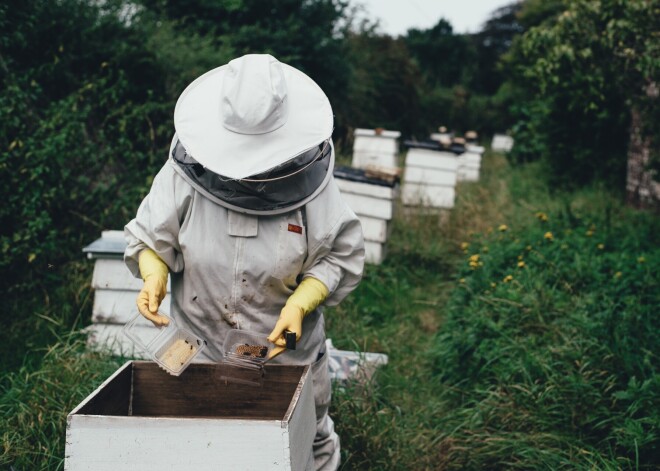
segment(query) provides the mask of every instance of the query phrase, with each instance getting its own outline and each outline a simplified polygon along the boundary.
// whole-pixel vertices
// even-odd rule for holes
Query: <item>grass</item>
[[[660,350],[657,338],[658,276],[653,269],[660,261],[657,217],[621,207],[608,193],[596,187],[570,194],[555,192],[543,184],[543,169],[535,165],[512,169],[501,155],[486,154],[480,183],[460,183],[456,207],[447,215],[419,215],[399,207],[385,261],[379,266],[368,265],[362,284],[341,305],[326,312],[328,334],[337,348],[388,353],[389,361],[368,384],[350,384],[335,388],[331,412],[342,440],[343,470],[561,469],[654,469],[659,451],[660,376],[656,367]],[[82,338],[71,325],[89,310],[89,297],[83,288],[51,300],[50,308],[40,312],[49,347],[38,346],[30,360],[3,378],[0,396],[1,465],[24,469],[63,469],[65,415],[119,366],[121,360],[87,352]],[[67,303],[60,318],[53,314],[57,306]]]

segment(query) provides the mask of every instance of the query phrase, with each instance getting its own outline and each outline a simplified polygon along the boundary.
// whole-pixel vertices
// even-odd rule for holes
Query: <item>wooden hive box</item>
[[[386,255],[386,243],[391,231],[399,187],[398,181],[384,181],[366,176],[366,170],[347,167],[338,167],[334,173],[335,179],[345,202],[356,214],[361,221],[365,242],[365,263],[381,264]]]
[[[365,168],[370,165],[394,168],[397,167],[398,139],[400,136],[400,132],[396,131],[369,129],[358,129],[354,130],[354,140],[352,166],[355,168]]]
[[[458,164],[457,177],[458,181],[464,181],[473,182],[479,180],[480,168],[484,148],[476,145],[466,144],[466,152],[458,156]]]
[[[498,152],[510,152],[514,144],[514,139],[508,135],[498,134],[494,134],[491,145],[492,150]]]
[[[128,361],[67,416],[64,471],[98,471],[235,470],[248,471],[307,470],[313,465],[312,444],[316,429],[315,413],[310,366],[267,365],[262,387],[231,382],[221,379],[229,367],[231,377],[245,371],[223,364],[193,364],[179,377],[170,376],[152,362]]]
[[[121,333],[122,326],[138,314],[136,303],[137,296],[143,285],[143,281],[133,276],[124,263],[123,256],[126,244],[122,231],[116,230],[102,231],[101,237],[82,249],[88,258],[94,260],[94,266],[91,285],[94,290],[94,297],[92,313],[92,324],[86,330],[90,346],[98,350],[108,350],[114,354],[130,356],[135,353],[133,343]],[[161,304],[160,311],[169,315],[171,298],[168,293]],[[169,282],[166,291],[170,292]]]
[[[407,153],[405,163],[402,187],[402,201],[405,206],[419,206],[435,208],[454,208],[455,190],[457,180],[458,158],[453,152],[434,150],[423,148],[410,148]]]

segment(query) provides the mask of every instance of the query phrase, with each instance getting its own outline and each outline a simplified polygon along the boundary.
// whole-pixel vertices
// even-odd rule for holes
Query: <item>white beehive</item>
[[[94,299],[92,313],[92,325],[86,328],[89,344],[96,349],[106,349],[116,354],[130,355],[136,353],[134,345],[122,332],[122,327],[138,314],[136,302],[137,296],[143,285],[143,281],[133,276],[124,263],[123,256],[126,244],[122,231],[116,230],[102,231],[101,238],[82,249],[90,259],[94,260],[94,267],[92,279],[92,287],[94,291]],[[164,314],[170,315],[170,298],[169,293],[161,303],[160,309]],[[169,281],[167,291],[170,292]]]
[[[466,152],[458,156],[458,164],[457,177],[458,181],[478,181],[479,178],[482,156],[485,149],[481,146],[470,144],[466,144]]]
[[[365,241],[366,263],[375,264],[381,264],[386,254],[386,243],[391,231],[392,223],[399,186],[397,181],[386,182],[378,179],[367,177],[365,172],[360,169],[341,167],[336,169],[334,175],[342,197],[346,203],[356,214],[361,222]]]
[[[500,152],[510,152],[514,144],[513,138],[507,135],[499,134],[494,134],[491,145],[493,151]]]
[[[266,365],[262,387],[242,383],[237,379],[248,370],[221,364],[191,364],[180,377],[169,375],[152,362],[128,361],[98,388],[78,405],[67,417],[64,471],[104,471],[227,470],[279,471],[308,470],[313,468],[312,445],[316,430],[316,423],[310,366]],[[236,378],[236,381],[226,381],[227,377]]]
[[[363,169],[370,165],[392,168],[397,168],[398,140],[401,132],[377,129],[363,129],[357,128],[354,132],[353,156],[352,163],[352,167]]]
[[[454,204],[458,165],[458,157],[452,152],[441,151],[422,148],[410,148],[407,153],[405,163],[402,187],[402,201],[404,205],[437,208],[452,208]]]

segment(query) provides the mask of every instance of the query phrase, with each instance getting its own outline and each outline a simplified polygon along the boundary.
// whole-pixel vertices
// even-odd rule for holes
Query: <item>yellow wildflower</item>
[[[536,216],[539,220],[544,221],[544,222],[548,220],[548,215],[543,212],[538,212],[537,211]]]
[[[594,231],[590,229],[591,230],[589,230],[584,234],[588,237],[589,237],[593,236],[594,232]]]
[[[499,226],[498,229],[500,232],[504,232],[508,230],[508,226],[505,224],[503,224]]]
[[[467,242],[462,242],[460,245],[460,246],[462,250],[466,250],[469,246],[469,243]]]
[[[603,243],[599,243],[597,246],[597,247],[599,250],[603,250],[605,246],[604,245]]]
[[[553,240],[553,236],[552,232],[546,232],[544,235],[544,239],[549,240],[547,241],[551,241]]]
[[[531,251],[532,250],[532,246],[531,245],[527,245],[526,248],[527,251]]]
[[[523,261],[519,261],[517,264],[518,267],[520,268],[524,268],[525,266],[525,262]]]
[[[637,258],[637,262],[640,263],[645,263],[646,261],[645,257],[643,256],[641,256]]]
[[[498,285],[494,282],[491,282],[490,285],[493,289],[494,288]]]
[[[460,278],[462,279],[459,279],[459,283],[463,284],[465,283],[465,279],[464,278]]]
[[[513,276],[511,275],[507,275],[503,280],[504,283],[507,283],[513,280]]]
[[[470,256],[469,259],[470,262],[475,262],[479,261],[480,256],[478,255],[480,254],[474,254]]]
[[[614,276],[616,278],[620,278],[622,276],[622,272],[619,271],[615,273]]]

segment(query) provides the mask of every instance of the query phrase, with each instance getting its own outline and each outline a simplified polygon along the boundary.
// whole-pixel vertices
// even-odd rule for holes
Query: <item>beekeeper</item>
[[[158,325],[168,321],[156,312],[166,293],[168,273],[171,281],[171,314],[179,325],[208,340],[204,361],[221,361],[223,340],[232,328],[268,333],[276,354],[284,351],[284,331],[296,332],[297,348],[276,356],[271,362],[295,365],[312,364],[317,423],[313,453],[315,469],[336,469],[339,464],[339,440],[328,412],[331,394],[322,306],[335,306],[355,288],[361,279],[364,261],[364,245],[361,224],[351,209],[343,202],[333,177],[334,153],[332,141],[333,115],[329,100],[319,86],[304,73],[268,55],[253,54],[237,58],[196,78],[180,95],[174,111],[175,134],[171,144],[168,160],[156,176],[135,217],[124,227],[128,244],[124,260],[133,274],[145,281],[137,300],[140,313]]]

